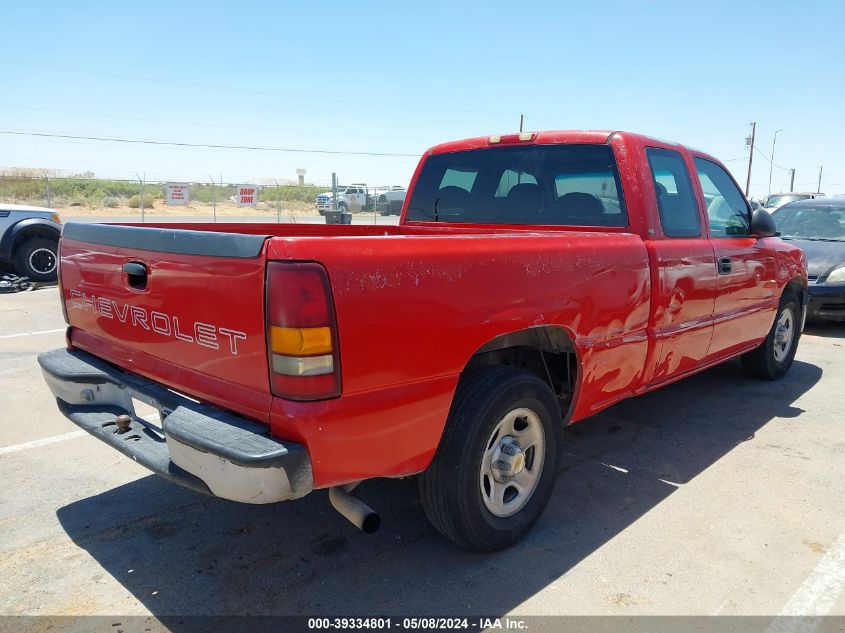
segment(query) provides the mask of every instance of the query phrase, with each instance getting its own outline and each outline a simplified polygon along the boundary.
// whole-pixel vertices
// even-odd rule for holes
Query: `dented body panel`
[[[489,147],[488,137],[443,144],[424,154],[411,182],[399,226],[301,225],[166,225],[168,230],[266,236],[257,256],[236,258],[158,251],[62,239],[61,287],[69,322],[71,344],[109,362],[208,403],[269,425],[272,437],[304,445],[310,459],[315,489],[375,477],[398,477],[423,471],[432,459],[444,427],[459,378],[475,354],[497,338],[535,328],[550,328],[570,343],[577,367],[565,422],[575,423],[626,397],[642,393],[754,348],[769,332],[781,294],[787,285],[806,288],[806,263],[800,251],[774,238],[739,237],[717,240],[708,233],[706,200],[697,182],[693,183],[703,230],[700,236],[673,239],[662,233],[657,197],[645,153],[648,146],[679,151],[692,174],[694,157],[713,158],[681,146],[634,134],[607,132],[539,132],[529,144],[608,144],[615,155],[628,222],[625,227],[586,227],[464,224],[408,220],[408,208],[419,174],[429,156]],[[343,389],[339,397],[307,402],[273,396],[269,385],[265,309],[265,270],[268,261],[317,262],[325,268],[333,301]],[[143,290],[129,287],[121,266],[137,260],[149,267],[149,286]],[[717,272],[716,258],[729,257],[736,265],[729,275]]]

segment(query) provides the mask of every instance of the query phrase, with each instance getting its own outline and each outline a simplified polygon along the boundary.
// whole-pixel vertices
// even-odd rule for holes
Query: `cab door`
[[[764,337],[770,329],[778,304],[776,273],[776,257],[769,240],[752,237],[750,231],[750,206],[733,179],[721,165],[705,157],[696,156],[693,161],[695,166],[700,195],[706,208],[709,233],[716,260],[717,274],[713,336],[708,355],[710,360],[731,356]]]
[[[706,358],[711,340],[713,328],[712,322],[716,289],[716,276],[714,251],[702,225],[702,215],[690,174],[690,164],[685,154],[667,147],[646,147],[645,152],[650,168],[652,185],[659,214],[659,229],[652,238],[646,242],[656,273],[653,307],[655,315],[656,361],[650,383],[660,383],[696,369]]]

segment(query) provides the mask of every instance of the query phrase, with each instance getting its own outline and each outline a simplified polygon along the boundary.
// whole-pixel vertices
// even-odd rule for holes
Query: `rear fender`
[[[462,375],[489,364],[509,362],[518,358],[525,362],[525,354],[516,354],[512,357],[506,352],[521,350],[535,350],[537,354],[536,362],[529,357],[530,362],[521,366],[547,382],[560,400],[561,410],[564,420],[569,421],[580,389],[581,379],[581,355],[575,342],[576,338],[574,332],[560,325],[543,325],[531,327],[502,334],[492,339],[477,349],[464,367]],[[550,359],[556,356],[563,359],[562,363],[553,364]]]

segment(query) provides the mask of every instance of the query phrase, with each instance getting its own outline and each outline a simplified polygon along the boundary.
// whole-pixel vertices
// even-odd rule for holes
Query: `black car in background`
[[[822,320],[845,321],[845,198],[828,199],[818,198],[792,202],[781,207],[772,214],[782,238],[790,241],[802,248],[808,258],[808,275],[810,298],[807,315],[807,320]]]

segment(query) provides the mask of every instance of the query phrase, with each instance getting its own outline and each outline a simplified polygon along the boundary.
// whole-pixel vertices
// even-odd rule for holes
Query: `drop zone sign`
[[[256,206],[258,202],[258,187],[254,185],[238,185],[235,198],[238,206]]]

